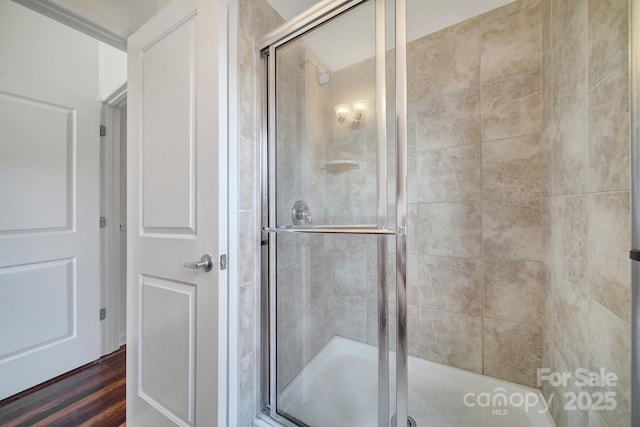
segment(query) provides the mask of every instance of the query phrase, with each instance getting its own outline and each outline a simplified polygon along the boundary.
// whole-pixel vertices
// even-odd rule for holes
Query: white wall
[[[98,49],[99,54],[98,58],[99,70],[99,100],[104,101],[118,89],[127,81],[127,53],[101,42],[100,41]]]
[[[16,78],[63,91],[96,99],[98,92],[98,41],[8,0],[1,0],[0,5],[0,74]]]

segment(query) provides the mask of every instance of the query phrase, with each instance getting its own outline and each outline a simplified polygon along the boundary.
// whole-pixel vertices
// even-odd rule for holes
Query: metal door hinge
[[[100,129],[99,132],[100,136],[105,136],[107,135],[106,126],[102,125],[100,125]]]
[[[228,255],[224,254],[220,256],[220,270],[226,270],[227,266],[227,256]]]
[[[106,217],[102,216],[101,215],[99,222],[100,228],[105,228],[106,226]]]
[[[101,321],[105,319],[106,317],[106,308],[101,308],[99,312],[99,317]]]
[[[636,261],[640,261],[640,250],[638,249],[632,249],[630,252],[630,259]]]

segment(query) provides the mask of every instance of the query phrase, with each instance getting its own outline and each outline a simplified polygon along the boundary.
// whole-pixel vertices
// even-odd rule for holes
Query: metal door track
[[[410,416],[408,416],[407,419],[407,427],[417,427],[417,423],[416,423],[415,419]],[[397,425],[396,414],[394,414],[391,419],[391,427],[397,427]]]

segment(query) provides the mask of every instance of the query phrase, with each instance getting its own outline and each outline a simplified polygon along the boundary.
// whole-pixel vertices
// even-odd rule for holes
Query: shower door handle
[[[207,272],[211,271],[213,267],[214,262],[212,256],[209,254],[204,254],[199,261],[193,262],[187,262],[182,265],[186,268],[193,269],[198,270],[196,269],[201,269]]]

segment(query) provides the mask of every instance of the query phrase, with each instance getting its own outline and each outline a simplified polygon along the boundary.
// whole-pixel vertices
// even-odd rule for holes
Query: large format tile
[[[577,99],[581,98],[587,93],[588,87],[587,77],[588,73],[588,46],[587,23],[587,0],[577,0],[564,1],[554,2],[559,4],[566,3],[565,7],[574,9],[570,12],[565,9],[566,19],[554,16],[554,23],[553,82],[554,110],[561,113]],[[557,9],[563,9],[560,5]]]
[[[552,1],[553,8],[552,10],[554,27],[553,29],[555,38],[556,37],[560,36],[568,24],[571,18],[578,13],[583,12],[587,2],[587,0],[563,0],[559,1]]]
[[[418,326],[420,333],[416,338],[419,354],[421,358],[480,373],[482,372],[482,323],[481,318],[462,314],[419,308],[418,317]]]
[[[588,326],[589,296],[584,286],[580,287],[561,279],[554,278],[552,289],[553,319],[553,342],[555,347],[572,369],[586,366],[587,360],[588,338]]]
[[[335,291],[336,285],[334,278],[334,257],[319,250],[314,251],[310,251],[309,255],[305,259],[305,270],[304,274],[308,279],[306,291],[309,293],[309,300],[312,305],[323,300],[328,296]]]
[[[367,300],[366,296],[336,296],[334,299],[334,322],[335,333],[340,336],[363,342],[367,342]]]
[[[477,316],[482,316],[482,265],[479,259],[446,257],[437,257],[418,255],[417,260],[418,264],[416,283],[411,283],[411,286],[415,287],[418,295],[418,304],[422,307],[443,310]]]
[[[563,112],[556,115],[554,119],[552,184],[553,195],[577,194],[585,192],[587,179],[588,126],[588,118],[587,101],[586,97],[575,102]]]
[[[484,374],[531,387],[536,387],[537,377],[537,369],[540,365],[541,355],[541,332],[539,326],[485,318],[483,332],[483,356]]]
[[[595,87],[610,70],[628,60],[629,0],[589,0],[589,20],[588,24],[589,42],[589,72],[590,88]]]
[[[572,366],[564,359],[560,353],[556,351],[554,355],[555,365],[553,372],[570,376],[566,383],[554,388],[555,395],[552,413],[557,427],[588,427],[589,419],[589,414],[587,410],[579,410],[577,407],[577,399],[575,403],[573,398],[578,396],[584,392],[589,393],[588,388],[580,386],[576,384],[575,371],[578,367]],[[586,368],[584,365],[579,368]],[[575,409],[571,408],[575,405]]]
[[[418,215],[415,240],[419,252],[426,255],[452,256],[463,257],[479,257],[481,253],[481,231],[482,226],[480,202],[455,202],[451,203],[440,203],[418,204]]]
[[[462,146],[416,153],[417,173],[417,199],[418,203],[431,202],[444,202],[474,200],[479,200],[481,193],[481,144]]]
[[[485,261],[483,270],[484,310],[484,316],[489,318],[543,326],[543,313],[544,293],[548,276],[546,269],[541,262],[515,261]]]
[[[305,365],[325,346],[334,335],[334,319],[335,315],[334,306],[334,298],[328,297],[315,305],[305,312],[304,316],[300,318],[300,328],[302,331],[302,338],[301,343],[304,357],[303,361]]]
[[[535,71],[540,69],[541,44],[540,23],[540,0],[520,0],[482,15],[481,16],[482,47],[481,54],[482,80],[484,82],[496,80],[510,75]]]
[[[251,424],[256,415],[256,407],[255,403],[256,399],[255,374],[255,354],[253,352],[241,358],[238,362],[238,406],[237,421],[239,426],[247,426]]]
[[[416,109],[415,140],[416,150],[421,151],[460,145],[481,143],[480,102],[480,86],[476,85],[469,88],[438,95],[428,98],[422,98],[414,104]]]
[[[256,193],[257,183],[256,165],[258,164],[257,153],[258,152],[255,140],[244,137],[238,137],[237,151],[239,169],[243,172],[238,174],[237,187],[237,204],[239,210],[252,210],[256,208],[258,198]]]
[[[436,95],[479,85],[480,79],[480,27],[478,18],[473,18],[464,22],[419,39],[408,44],[407,49],[407,59],[409,74],[416,77],[409,81],[409,100],[425,99]]]
[[[553,119],[553,82],[552,78],[553,74],[553,45],[554,41],[552,35],[553,22],[552,11],[552,0],[541,0],[541,85],[542,89],[541,98],[543,107],[542,120],[543,131],[552,125]]]
[[[556,275],[561,278],[577,285],[585,285],[587,278],[587,241],[588,223],[587,196],[564,196],[553,198],[552,229],[552,235],[553,265]]]
[[[276,342],[278,350],[276,355],[277,359],[277,382],[279,392],[287,386],[287,385],[300,371],[304,367],[302,346],[303,332],[299,323],[295,321],[286,325],[278,327]]]
[[[256,340],[256,314],[257,308],[255,295],[256,291],[255,284],[249,283],[239,288],[238,295],[238,357],[242,358],[253,351]]]
[[[627,322],[630,322],[631,280],[630,262],[628,258],[628,252],[631,244],[630,194],[626,192],[622,192],[598,194],[589,196],[588,207],[589,224],[588,243],[588,272],[590,292],[592,297]]]
[[[482,143],[482,183],[483,189],[482,194],[484,200],[493,200],[519,198],[528,198],[542,196],[544,191],[543,182],[544,163],[545,159],[539,135],[532,135]]]
[[[276,291],[276,297],[277,319],[278,325],[286,325],[295,321],[304,311],[307,307],[304,290],[306,281],[302,276],[302,269],[300,265],[295,265],[277,270],[278,284]]]
[[[630,189],[629,162],[629,74],[626,62],[608,75],[602,83],[590,93],[589,107],[589,191],[593,192]]]
[[[238,253],[239,257],[243,262],[243,268],[239,269],[238,276],[238,283],[243,284],[249,282],[255,282],[257,273],[256,270],[256,257],[259,247],[259,238],[256,225],[255,214],[253,211],[239,211],[237,215],[239,235]]]
[[[504,79],[483,84],[482,109],[482,139],[486,141],[525,135],[539,134],[541,130],[541,84],[540,71],[526,73],[510,76]]]
[[[336,295],[343,296],[365,296],[367,289],[367,252],[338,252],[333,255],[334,271],[334,275],[333,279]]]
[[[544,205],[543,200],[539,198],[519,199],[492,201],[483,201],[483,254],[485,259],[489,259],[543,261],[543,244],[542,213]]]
[[[615,373],[618,379],[616,386],[606,387],[595,387],[592,391],[607,392],[614,392],[617,406],[614,410],[601,411],[602,418],[609,426],[627,426],[630,422],[630,380],[631,376],[630,369],[630,339],[631,333],[629,324],[623,321],[597,302],[591,300],[589,311],[589,370],[597,373],[603,368],[608,372]]]

